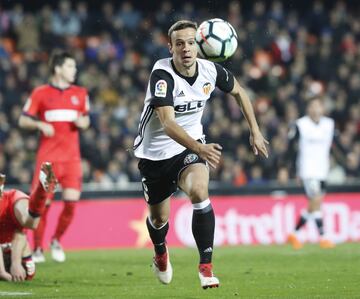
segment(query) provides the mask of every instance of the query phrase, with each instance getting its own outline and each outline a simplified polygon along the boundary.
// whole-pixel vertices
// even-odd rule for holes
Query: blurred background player
[[[68,53],[63,52],[55,54],[51,59],[50,64],[52,76],[49,84],[43,85],[33,90],[24,107],[19,122],[21,128],[32,130],[36,129],[41,132],[40,143],[37,153],[37,158],[34,179],[38,175],[42,161],[51,161],[56,176],[62,188],[62,195],[64,206],[59,218],[57,226],[51,242],[51,252],[53,260],[60,262],[65,262],[65,254],[59,242],[72,221],[74,215],[75,203],[80,199],[82,182],[82,172],[79,141],[79,129],[85,129],[89,127],[90,122],[88,114],[89,110],[89,102],[87,89],[72,84],[74,83],[77,71],[75,59]],[[52,198],[49,198],[46,209],[39,225],[34,234],[34,242],[35,246],[34,257],[35,262],[44,262],[45,258],[43,254],[43,239],[48,209]],[[32,188],[36,187],[36,179],[32,183]]]
[[[172,57],[159,60],[154,65],[149,82],[139,128],[139,133],[134,143],[135,156],[140,158],[139,167],[142,178],[144,193],[150,212],[146,222],[150,237],[154,245],[155,255],[153,262],[153,268],[156,275],[162,283],[167,284],[171,282],[172,276],[172,269],[166,244],[166,237],[169,227],[168,220],[170,212],[170,196],[179,188],[188,195],[193,205],[192,231],[199,252],[200,258],[198,269],[201,286],[205,288],[219,286],[219,281],[212,271],[212,258],[215,222],[214,212],[208,195],[209,167],[216,168],[220,160],[222,147],[218,144],[213,143],[205,144],[201,120],[206,103],[216,87],[225,92],[234,96],[237,102],[241,107],[250,128],[251,144],[255,154],[260,153],[267,157],[266,141],[260,131],[248,96],[231,73],[221,66],[212,62],[197,58],[197,48],[195,40],[195,36],[197,25],[193,22],[184,20],[177,22],[171,26],[168,32],[169,48]]]
[[[31,280],[35,274],[35,265],[32,259],[30,246],[29,246],[24,229],[34,229],[38,226],[41,216],[45,209],[45,204],[48,194],[53,194],[56,186],[56,179],[51,167],[51,163],[46,162],[42,164],[40,173],[37,179],[37,184],[30,196],[18,190],[12,189],[4,192],[5,175],[0,173],[0,268],[0,280],[13,281]]]
[[[306,223],[309,220],[314,220],[318,229],[320,236],[320,246],[323,248],[331,248],[335,246],[330,240],[326,239],[324,232],[323,219],[321,208],[321,204],[325,193],[325,181],[328,175],[330,164],[330,152],[334,137],[334,122],[331,118],[324,116],[324,106],[322,101],[319,97],[315,97],[309,100],[307,107],[307,114],[296,121],[295,126],[289,131],[290,143],[290,148],[297,152],[297,176],[301,179],[308,201],[308,208],[300,216],[293,234],[289,235],[288,240],[295,249],[301,249],[302,245],[298,238],[297,233]]]

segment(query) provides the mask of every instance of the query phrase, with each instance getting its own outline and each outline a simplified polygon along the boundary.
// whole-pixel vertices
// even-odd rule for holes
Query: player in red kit
[[[37,177],[42,162],[51,161],[56,176],[62,188],[62,195],[64,206],[59,218],[55,232],[52,237],[51,246],[51,253],[54,260],[60,262],[65,262],[65,254],[60,244],[60,240],[72,221],[74,215],[75,203],[80,199],[82,180],[82,173],[79,140],[79,129],[85,129],[89,127],[90,122],[88,114],[89,110],[89,102],[87,90],[73,84],[77,72],[75,59],[69,53],[58,53],[53,56],[50,63],[52,76],[49,84],[43,85],[33,90],[24,107],[23,112],[19,120],[19,127],[27,129],[38,129],[41,134],[34,177]],[[47,206],[38,228],[34,233],[34,242],[35,246],[34,257],[35,262],[44,262],[45,258],[43,254],[43,237],[46,224],[46,217],[52,198],[48,199]],[[37,182],[33,180],[32,189]]]
[[[35,274],[35,265],[32,259],[31,250],[27,241],[25,233],[25,228],[34,229],[38,226],[41,216],[45,209],[45,204],[48,194],[53,194],[56,186],[56,179],[52,169],[51,163],[46,162],[41,165],[41,169],[37,184],[30,196],[20,191],[15,189],[4,191],[5,175],[0,173],[0,280],[15,281],[31,280]]]

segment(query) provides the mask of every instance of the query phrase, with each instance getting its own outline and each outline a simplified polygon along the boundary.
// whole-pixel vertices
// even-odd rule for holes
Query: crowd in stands
[[[81,142],[84,172],[84,182],[98,183],[103,187],[124,187],[127,183],[140,181],[136,160],[131,150],[136,135],[148,80],[154,60],[169,56],[167,44],[167,30],[172,23],[180,19],[191,19],[198,22],[215,17],[226,19],[235,27],[238,34],[239,44],[237,53],[223,65],[231,70],[251,96],[262,131],[269,141],[269,160],[253,156],[248,141],[249,135],[247,126],[239,108],[234,100],[218,91],[214,93],[203,116],[203,122],[208,142],[217,142],[223,146],[223,157],[220,167],[211,173],[212,179],[237,186],[248,184],[262,184],[274,179],[280,184],[287,184],[289,178],[294,178],[294,159],[287,160],[289,127],[296,119],[304,114],[307,98],[318,94],[323,97],[329,116],[334,118],[339,135],[339,142],[333,153],[329,181],[335,185],[360,178],[360,19],[357,10],[345,1],[313,1],[306,7],[288,6],[286,1],[255,1],[243,6],[240,1],[223,1],[222,9],[212,9],[208,6],[200,6],[189,1],[176,8],[171,1],[159,1],[152,10],[138,8],[130,2],[105,2],[94,8],[85,1],[72,2],[61,0],[34,10],[16,1],[11,7],[0,7],[0,172],[6,172],[8,184],[25,184],[30,182],[34,166],[34,157],[38,143],[38,134],[20,130],[17,124],[23,106],[32,89],[49,81],[47,63],[50,53],[55,49],[64,49],[74,54],[78,64],[77,84],[85,86],[89,91],[91,102],[91,128],[82,133]]]

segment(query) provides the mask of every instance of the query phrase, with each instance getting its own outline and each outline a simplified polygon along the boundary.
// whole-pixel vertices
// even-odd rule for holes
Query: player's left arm
[[[78,117],[74,122],[74,123],[78,129],[84,130],[88,128],[90,125],[90,116],[89,118],[90,104],[89,97],[86,92],[83,108],[81,112],[80,112]]]
[[[251,102],[246,92],[240,85],[234,77],[234,86],[230,94],[233,95],[241,109],[248,123],[250,130],[250,143],[253,149],[254,154],[257,155],[260,151],[260,154],[267,158],[268,156],[268,152],[266,146],[269,142],[265,139],[260,131]]]
[[[25,249],[27,243],[26,236],[23,232],[19,231],[16,231],[14,235],[12,240],[11,261],[10,273],[12,276],[12,280],[16,282],[24,281],[26,278],[26,272],[23,266],[22,265],[22,254]]]
[[[250,100],[245,90],[241,87],[239,83],[230,71],[215,62],[216,73],[217,71],[216,82],[216,86],[224,92],[229,93],[235,98],[238,104],[241,108],[250,128],[250,143],[252,147],[254,154],[257,155],[260,151],[260,154],[267,158],[268,156],[268,152],[266,146],[269,142],[265,139],[260,131],[259,127],[257,123],[252,105]]]

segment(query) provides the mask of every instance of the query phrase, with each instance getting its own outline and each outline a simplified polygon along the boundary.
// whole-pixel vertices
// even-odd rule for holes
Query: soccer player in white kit
[[[144,196],[149,208],[149,216],[146,222],[150,237],[154,245],[155,255],[153,261],[153,269],[158,279],[165,284],[170,284],[172,277],[172,268],[166,243],[166,236],[169,226],[168,221],[170,210],[170,196],[179,188],[189,197],[193,205],[192,231],[200,255],[199,268],[200,285],[204,288],[219,286],[219,281],[212,271],[212,258],[214,235],[215,219],[208,192],[209,174],[208,166],[216,168],[220,160],[222,147],[218,144],[205,144],[201,119],[206,102],[216,87],[234,96],[241,108],[250,128],[250,142],[255,155],[260,154],[267,157],[266,141],[262,135],[257,124],[251,103],[246,93],[231,73],[219,65],[209,61],[197,58],[197,48],[195,40],[195,35],[197,27],[196,23],[184,20],[176,22],[169,30],[169,50],[173,57],[159,60],[154,65],[150,78],[139,126],[139,133],[134,143],[134,153],[140,159],[139,168],[142,178]]]
[[[289,147],[293,148],[297,145],[297,176],[301,179],[308,201],[308,208],[300,216],[295,228],[295,232],[288,236],[288,240],[292,245],[294,249],[299,249],[303,246],[297,236],[297,232],[305,225],[308,220],[313,219],[317,226],[320,236],[320,247],[325,248],[331,248],[335,246],[330,240],[326,239],[324,232],[321,204],[325,193],[325,182],[329,171],[330,163],[330,152],[334,137],[334,122],[331,118],[324,116],[324,108],[322,100],[318,97],[310,98],[307,108],[307,114],[297,120],[295,126],[289,131],[290,142]]]

